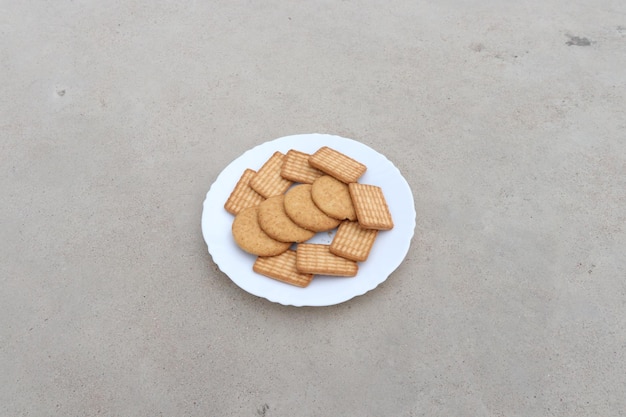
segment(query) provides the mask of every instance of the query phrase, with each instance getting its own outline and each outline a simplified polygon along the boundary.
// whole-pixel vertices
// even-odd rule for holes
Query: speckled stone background
[[[0,414],[4,416],[542,416],[625,416],[626,409],[626,4],[622,0],[574,1],[289,1],[0,1],[0,234]],[[309,132],[330,133],[356,139],[386,155],[400,169],[413,190],[417,215],[415,235],[405,262],[378,289],[335,307],[295,308],[274,304],[241,291],[214,265],[201,235],[200,220],[204,196],[222,168],[249,148],[276,137]]]

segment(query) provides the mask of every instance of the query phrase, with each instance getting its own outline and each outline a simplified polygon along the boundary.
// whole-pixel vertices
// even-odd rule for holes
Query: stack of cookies
[[[310,154],[291,149],[286,154],[276,151],[257,172],[251,169],[245,170],[225,203],[224,208],[233,215],[232,234],[235,242],[243,250],[258,257],[252,267],[256,273],[296,286],[307,287],[316,275],[355,277],[358,272],[358,262],[366,261],[379,232],[393,228],[393,221],[381,187],[357,182],[368,168],[364,164],[332,148],[325,146]],[[331,244],[305,243],[318,233],[336,230]]]

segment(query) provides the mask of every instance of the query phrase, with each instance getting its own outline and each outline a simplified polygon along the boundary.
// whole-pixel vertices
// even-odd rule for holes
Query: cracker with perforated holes
[[[358,222],[354,221],[343,221],[339,227],[329,247],[330,252],[334,254],[354,261],[361,262],[366,261],[373,246],[376,238],[378,234],[378,230],[372,229],[366,229],[360,226]]]
[[[249,184],[251,178],[256,175],[256,171],[250,169],[246,169],[235,186],[229,197],[225,203],[224,208],[230,213],[234,215],[238,214],[241,210],[258,205],[265,200],[265,198],[252,189]]]
[[[303,273],[299,272],[296,267],[296,251],[290,249],[277,256],[267,257],[258,257],[253,265],[253,269],[255,272],[282,282],[300,287],[304,287],[308,286],[313,278],[313,274]]]
[[[345,183],[352,183],[357,181],[365,172],[367,168],[364,164],[338,151],[327,146],[323,146],[309,157],[309,164],[313,167],[318,169],[328,174]]]
[[[323,172],[309,165],[309,154],[291,149],[286,154],[281,169],[281,176],[284,178],[294,182],[311,184],[318,178],[324,174]]]
[[[276,151],[264,164],[258,171],[256,175],[250,180],[250,187],[265,198],[268,198],[273,196],[282,194],[292,185],[292,181],[285,179],[280,174],[284,156],[281,152]]]
[[[299,272],[304,273],[310,273],[316,275],[323,275],[338,276],[353,277],[357,275],[358,269],[357,263],[351,260],[332,254],[329,249],[329,245],[321,244],[303,243],[298,245],[296,252],[296,267]]]
[[[391,230],[394,226],[392,217],[382,190],[380,187],[374,185],[357,183],[350,183],[349,189],[353,204],[357,215],[357,219],[359,223],[363,228],[381,230]]]

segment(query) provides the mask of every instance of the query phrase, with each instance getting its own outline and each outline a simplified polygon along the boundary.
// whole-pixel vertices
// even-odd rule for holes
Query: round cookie
[[[338,226],[340,220],[335,219],[327,215],[316,206],[311,197],[312,184],[300,184],[292,188],[285,193],[284,204],[285,211],[291,220],[299,226],[306,229],[314,232],[318,232],[330,230]]]
[[[254,255],[263,256],[276,256],[288,250],[292,243],[278,241],[268,236],[260,227],[258,221],[258,206],[254,206],[240,211],[235,217],[232,224],[232,233],[235,241],[238,246],[245,251]]]
[[[261,228],[267,235],[276,240],[283,242],[303,242],[313,237],[315,232],[302,228],[292,221],[287,215],[284,208],[284,195],[277,195],[266,200],[259,205],[258,217],[258,221]]]
[[[331,176],[326,175],[320,177],[313,182],[311,192],[312,199],[318,208],[322,210],[327,215],[336,219],[342,220],[347,219],[353,221],[357,219],[356,215],[350,194],[348,185],[338,180]]]

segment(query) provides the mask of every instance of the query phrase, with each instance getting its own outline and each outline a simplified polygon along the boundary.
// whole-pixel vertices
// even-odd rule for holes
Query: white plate
[[[323,134],[302,134],[279,138],[262,144],[246,152],[227,166],[220,174],[209,190],[203,205],[202,222],[202,233],[215,263],[237,285],[249,293],[284,305],[303,306],[326,306],[341,303],[370,291],[386,280],[404,259],[408,251],[415,226],[415,212],[413,196],[410,187],[399,171],[386,157],[360,142],[336,136]],[[377,185],[382,188],[395,224],[391,231],[380,231],[367,261],[359,263],[359,271],[356,277],[351,278],[316,276],[308,287],[300,288],[276,281],[253,272],[252,267],[256,257],[245,252],[236,245],[231,234],[233,216],[224,210],[224,204],[244,170],[248,167],[257,171],[275,151],[286,152],[293,149],[308,153],[313,153],[322,146],[329,146],[365,164],[369,168],[359,180],[360,183]],[[333,233],[324,232],[316,235],[310,243],[331,243]]]

